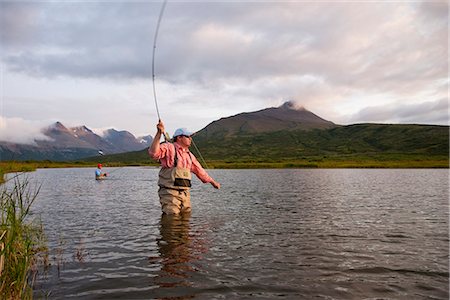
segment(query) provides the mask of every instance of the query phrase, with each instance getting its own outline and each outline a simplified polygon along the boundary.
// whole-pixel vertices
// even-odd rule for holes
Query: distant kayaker
[[[105,179],[103,178],[107,177],[107,173],[103,173],[102,170],[102,164],[98,164],[97,168],[95,172],[95,178],[96,180]]]
[[[184,128],[180,128],[176,130],[173,136],[173,143],[167,142],[159,144],[161,136],[165,131],[163,122],[159,121],[157,125],[157,132],[151,145],[148,150],[149,155],[154,159],[160,161],[161,165],[158,184],[160,188],[158,192],[163,213],[170,214],[178,214],[181,212],[187,212],[191,210],[190,198],[191,176],[191,172],[195,174],[203,183],[210,183],[214,188],[219,189],[221,185],[208,175],[196,158],[189,150],[192,140],[191,136],[193,133]]]

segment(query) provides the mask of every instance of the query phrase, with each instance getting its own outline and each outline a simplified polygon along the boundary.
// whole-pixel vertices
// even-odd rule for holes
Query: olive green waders
[[[160,188],[158,192],[163,212],[167,214],[178,214],[181,212],[187,212],[191,210],[190,198],[191,176],[190,169],[177,167],[177,157],[175,153],[175,167],[171,168],[160,168],[158,184]]]

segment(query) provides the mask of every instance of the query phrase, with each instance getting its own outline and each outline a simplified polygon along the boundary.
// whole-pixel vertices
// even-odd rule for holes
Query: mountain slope
[[[206,138],[202,136],[195,136],[195,141],[205,157],[214,160],[237,160],[241,161],[298,159],[304,157],[322,155],[391,154],[411,154],[448,156],[449,132],[449,126],[388,124],[357,124],[322,130],[317,129],[308,131],[300,130],[287,130],[257,134],[250,136],[235,136],[224,138]]]
[[[74,135],[72,131],[61,123],[57,122],[42,130],[42,132],[50,139],[42,140],[35,140],[38,147],[43,148],[89,148],[93,147],[87,142],[80,139]]]
[[[36,140],[34,145],[17,144],[4,141],[0,141],[0,160],[53,160],[57,161],[72,160],[99,155],[99,150],[106,154],[110,154],[140,150],[149,146],[152,141],[152,137],[148,136],[136,138],[130,133],[126,131],[118,131],[111,129],[107,131],[105,137],[98,135],[86,126],[81,126],[70,128],[65,127],[62,123],[57,122],[42,130],[42,132],[49,138],[44,140]]]
[[[303,108],[296,108],[292,102],[289,101],[278,107],[267,108],[256,112],[243,113],[233,116],[221,119],[213,122],[197,133],[197,135],[205,137],[223,137],[268,132],[272,132],[282,130],[301,130],[324,129],[333,128],[337,126],[332,122],[323,119],[311,112]]]
[[[103,139],[114,146],[119,151],[115,151],[115,153],[120,152],[135,151],[140,150],[144,148],[149,146],[149,144],[141,142],[142,138],[138,140],[134,135],[127,131],[118,131],[114,129],[109,129],[104,132]]]

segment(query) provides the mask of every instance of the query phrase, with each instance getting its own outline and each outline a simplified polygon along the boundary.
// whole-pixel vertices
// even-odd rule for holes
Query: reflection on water
[[[150,265],[158,265],[160,269],[156,277],[152,277],[152,283],[159,287],[154,296],[159,299],[173,299],[174,296],[177,299],[191,299],[196,297],[196,291],[193,282],[199,267],[198,262],[202,260],[204,255],[208,250],[202,236],[204,233],[200,231],[194,233],[191,229],[191,212],[187,212],[179,215],[172,215],[162,214],[160,224],[160,236],[157,240],[158,250],[158,256],[149,258]]]
[[[199,241],[194,241],[190,234],[190,220],[191,212],[178,215],[172,215],[162,214],[160,224],[160,237],[157,241],[159,255],[158,259],[150,258],[150,263],[155,263],[160,265],[160,272],[153,278],[153,282],[161,288],[160,294],[167,294],[163,289],[181,287],[186,288],[191,286],[190,277],[195,270],[192,265],[192,261],[200,257],[194,257],[193,244]]]
[[[213,177],[220,178],[223,187],[219,192],[195,181],[192,193],[192,214],[173,217],[162,215],[157,192],[157,169],[125,168],[107,180],[95,182],[89,169],[47,169],[32,173],[33,179],[43,184],[33,211],[42,218],[53,256],[59,256],[57,250],[63,240],[62,264],[59,276],[54,261],[47,278],[40,277],[36,295],[42,298],[42,291],[51,293],[49,299],[254,299],[449,299],[449,243],[448,210],[449,170],[211,170]],[[77,253],[84,254],[82,259],[77,258]]]

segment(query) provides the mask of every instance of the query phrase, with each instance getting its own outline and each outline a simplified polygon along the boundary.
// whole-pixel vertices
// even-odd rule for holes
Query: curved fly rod
[[[156,46],[159,29],[160,25],[167,2],[167,0],[164,0],[164,1],[162,5],[158,19],[156,28],[154,36],[153,46],[152,63],[152,73],[153,93],[156,110],[158,117],[159,121],[161,120],[157,99],[156,91],[155,78],[155,60]],[[164,137],[165,141],[171,140],[167,132],[164,132]]]
[[[152,64],[152,75],[153,93],[156,110],[158,117],[159,120],[161,120],[157,99],[156,91],[155,76],[155,58],[157,39],[160,25],[164,12],[167,2],[167,0],[164,0],[162,5],[158,19],[154,37],[153,45]],[[198,148],[193,139],[192,140],[193,144],[206,168],[209,169],[209,168],[201,153]],[[170,137],[167,132],[164,132],[164,138],[166,142],[170,140]]]

